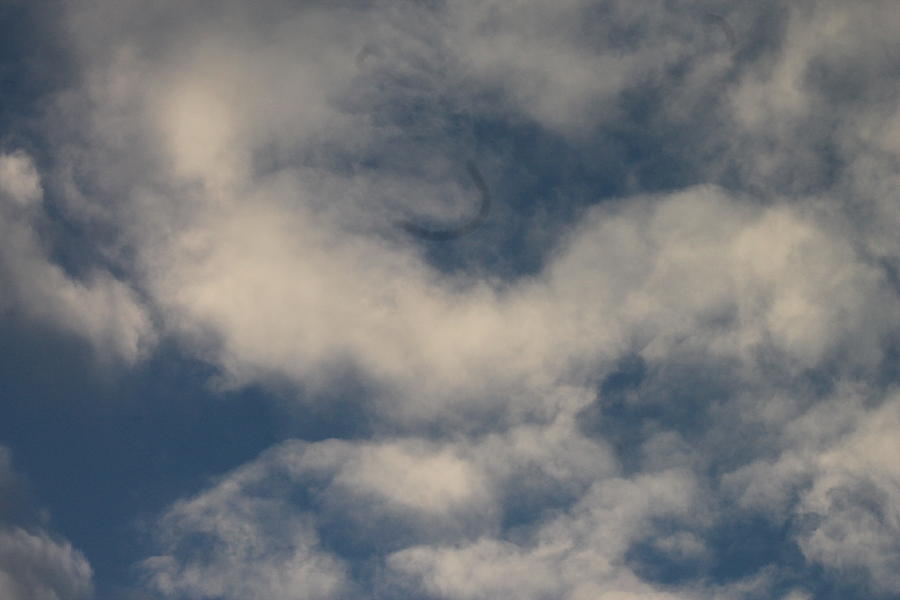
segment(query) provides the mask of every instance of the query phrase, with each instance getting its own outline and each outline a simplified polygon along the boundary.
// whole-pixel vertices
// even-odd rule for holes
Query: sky
[[[0,599],[15,600],[900,600],[900,175],[900,5],[895,0],[722,2],[715,0],[0,0]]]

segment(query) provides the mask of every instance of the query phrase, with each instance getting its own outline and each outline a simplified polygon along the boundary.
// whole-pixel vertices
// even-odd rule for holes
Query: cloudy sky
[[[4,600],[880,600],[900,598],[900,6],[895,0],[457,0],[0,0],[0,597]]]

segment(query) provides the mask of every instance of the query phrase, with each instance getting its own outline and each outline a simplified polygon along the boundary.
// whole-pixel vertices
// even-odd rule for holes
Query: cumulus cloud
[[[391,555],[388,559],[390,565],[399,572],[423,578],[423,587],[438,598],[540,598],[549,596],[566,598],[613,597],[632,594],[636,597],[657,598],[675,598],[679,595],[655,590],[619,564],[630,542],[643,533],[652,519],[682,515],[690,509],[693,489],[690,478],[677,473],[665,473],[628,481],[613,477],[599,482],[563,517],[551,519],[532,534],[534,541],[524,546],[487,538],[462,547],[413,547]]]
[[[56,105],[51,136],[63,150],[53,173],[67,217],[115,232],[103,252],[128,265],[122,280],[102,271],[82,284],[54,265],[34,230],[41,200],[40,177],[27,155],[9,154],[0,161],[1,225],[11,250],[0,263],[12,290],[7,303],[135,360],[154,335],[147,313],[190,354],[215,366],[222,387],[257,385],[310,407],[350,373],[364,382],[372,421],[367,439],[285,442],[163,513],[154,556],[140,563],[148,586],[165,597],[338,598],[410,594],[438,598],[808,598],[792,573],[820,564],[830,577],[859,576],[872,593],[896,594],[897,473],[887,465],[896,410],[890,395],[897,338],[897,181],[896,4],[873,0],[865,9],[838,2],[773,2],[727,10],[714,3],[610,2],[308,3],[199,3],[90,0],[70,2],[61,18],[81,79]],[[451,216],[466,187],[452,166],[465,153],[478,155],[498,208],[483,230],[443,252],[404,237],[394,225],[401,215]],[[758,513],[779,526],[763,541],[801,564],[779,565],[774,550],[736,570],[724,549],[737,524]],[[577,205],[573,218],[525,224],[515,210],[517,193],[536,205],[551,196]],[[532,244],[538,264],[503,272],[495,257]],[[557,167],[583,181],[560,176],[556,196],[523,181]],[[735,42],[724,44],[709,22],[730,26]]]
[[[141,355],[152,336],[151,324],[146,311],[131,288],[104,270],[96,270],[84,281],[75,280],[51,259],[38,233],[38,223],[42,216],[42,189],[37,169],[29,156],[22,152],[0,155],[0,229],[4,242],[4,252],[0,261],[0,280],[3,284],[0,307],[31,320],[83,338],[92,344],[101,356],[134,361]]]
[[[91,570],[85,558],[66,542],[58,542],[42,532],[35,534],[16,528],[0,533],[0,590],[5,598],[12,600],[40,600],[89,598],[91,589]]]
[[[797,209],[746,207],[715,188],[700,187],[665,197],[634,199],[627,206],[594,209],[538,277],[500,286],[469,278],[436,277],[421,260],[380,239],[326,239],[312,220],[278,205],[267,194],[254,197],[252,208],[219,206],[214,215],[167,247],[153,288],[175,322],[197,337],[210,336],[219,341],[205,351],[238,383],[280,375],[302,384],[326,386],[339,365],[347,361],[394,392],[385,400],[387,411],[421,419],[450,407],[479,403],[489,394],[515,412],[543,413],[541,394],[558,385],[587,384],[612,361],[641,344],[647,357],[662,358],[680,343],[722,360],[736,360],[752,369],[775,353],[784,372],[796,374],[826,364],[840,364],[842,370],[870,369],[884,359],[885,329],[895,325],[898,315],[885,274],[862,258],[851,243],[832,236],[829,227]]]
[[[504,586],[528,594],[528,582],[518,576],[529,571],[538,588],[563,589],[555,578],[536,584],[570,555],[592,563],[620,556],[642,524],[656,515],[685,513],[694,486],[686,475],[670,472],[632,482],[612,477],[597,485],[593,478],[615,472],[605,448],[567,435],[560,445],[558,427],[541,429],[527,428],[469,443],[434,444],[412,439],[376,443],[322,442],[311,444],[292,442],[283,445],[225,477],[216,487],[172,507],[162,519],[162,544],[170,553],[146,560],[142,565],[156,588],[167,593],[183,593],[191,597],[242,597],[245,581],[260,598],[295,593],[324,579],[322,597],[342,597],[347,591],[349,573],[334,553],[351,554],[389,570],[368,583],[387,594],[413,577],[427,577],[421,588],[425,593],[444,593],[451,597],[477,597],[453,589],[475,589],[481,598]],[[536,507],[544,507],[561,485],[571,498],[587,495],[573,507],[577,517],[560,517],[523,536],[523,547],[488,536],[499,534],[504,516],[532,521],[536,515],[510,515],[509,493],[537,500]],[[588,540],[564,542],[563,537],[576,530],[583,530]],[[451,564],[473,560],[484,575]],[[307,574],[286,587],[286,578],[294,571]],[[594,543],[602,545],[604,555],[591,558]],[[454,580],[435,585],[430,577]],[[298,519],[305,527],[286,526]],[[434,547],[416,545],[430,539]]]
[[[0,594],[6,600],[86,600],[92,596],[92,570],[85,557],[65,540],[60,540],[42,528],[23,528],[0,509]],[[12,468],[9,450],[0,445],[0,491],[5,499],[13,498],[21,484]]]
[[[803,551],[810,559],[853,576],[861,572],[872,581],[879,592],[894,594],[900,592],[900,579],[897,575],[898,563],[898,535],[900,531],[900,499],[898,495],[900,475],[893,459],[899,449],[896,435],[900,405],[895,397],[882,406],[865,412],[850,432],[817,456],[811,468],[812,484],[804,493],[797,511],[810,523],[798,533]]]
[[[34,165],[28,156],[21,152],[4,155],[0,165],[0,184],[8,200],[22,206],[26,206],[39,202],[42,194],[42,189],[39,177]]]
[[[159,9],[167,34],[179,40],[176,54],[140,31],[111,29],[97,21],[94,4],[75,5],[72,17],[90,74],[96,74],[97,145],[112,152],[120,142],[112,134],[123,120],[156,151],[147,174],[128,182],[133,200],[121,216],[137,247],[142,283],[165,313],[166,323],[202,345],[201,351],[238,384],[272,376],[290,378],[303,385],[328,386],[329,374],[348,361],[395,392],[417,396],[421,411],[435,395],[476,395],[523,379],[530,388],[554,385],[573,367],[590,368],[621,355],[636,338],[677,338],[705,321],[726,321],[726,334],[703,339],[724,354],[777,351],[797,370],[842,356],[870,365],[880,360],[880,335],[895,319],[880,270],[868,264],[825,211],[778,206],[762,209],[712,186],[620,203],[624,209],[598,208],[546,260],[540,276],[508,285],[473,276],[447,277],[436,273],[409,245],[385,233],[386,197],[418,198],[448,181],[425,170],[450,143],[431,135],[428,113],[402,137],[395,110],[419,110],[405,90],[491,115],[476,99],[495,87],[515,98],[524,93],[531,119],[552,130],[555,118],[566,118],[577,129],[613,116],[572,108],[595,105],[595,91],[554,79],[574,76],[583,61],[587,73],[620,73],[615,77],[584,77],[610,87],[603,95],[613,97],[656,72],[665,86],[667,64],[683,61],[702,43],[691,25],[672,15],[648,19],[613,2],[598,23],[600,40],[641,24],[641,44],[624,35],[616,60],[636,62],[621,69],[603,66],[611,50],[578,27],[592,13],[586,3],[572,2],[552,9],[539,3],[514,11],[486,3],[469,3],[437,14],[426,8],[324,8],[316,4],[294,14],[272,1],[250,22],[239,2],[227,5],[233,20],[208,20],[184,8]],[[359,38],[361,19],[374,18],[373,35],[400,37],[380,53],[385,64],[368,80],[343,39]],[[396,157],[408,151],[423,158],[419,182],[396,169]],[[338,166],[363,160],[379,151],[388,168],[384,172]],[[108,37],[121,52],[94,54],[96,40]],[[435,34],[442,55],[419,44],[425,33]],[[468,82],[452,90],[432,88],[456,80]],[[409,81],[407,87],[389,85],[395,77]]]

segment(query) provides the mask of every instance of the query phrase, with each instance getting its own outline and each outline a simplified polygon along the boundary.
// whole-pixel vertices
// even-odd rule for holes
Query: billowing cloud
[[[22,152],[0,155],[0,229],[4,242],[4,252],[0,261],[0,280],[3,284],[0,307],[33,321],[83,338],[93,345],[100,356],[132,362],[141,356],[153,336],[149,317],[133,290],[104,270],[95,270],[83,281],[74,279],[52,260],[38,233],[39,222],[42,217],[42,187],[36,167],[30,157]]]
[[[84,557],[65,542],[58,542],[44,533],[30,533],[22,529],[15,528],[0,533],[0,591],[4,597],[13,600],[43,600],[88,598],[91,590],[91,570]]]
[[[896,595],[898,512],[895,430],[900,246],[897,242],[897,25],[896,3],[768,2],[734,8],[711,3],[470,0],[456,3],[318,2],[199,3],[75,0],[58,17],[75,68],[73,88],[56,97],[46,125],[57,156],[48,170],[56,208],[80,228],[107,232],[95,250],[109,261],[84,279],[64,272],[38,233],[44,192],[35,162],[20,151],[0,157],[0,225],[9,249],[0,260],[6,307],[79,336],[134,363],[162,336],[216,371],[216,390],[256,387],[301,420],[350,387],[368,422],[347,439],[288,439],[164,510],[141,571],[145,588],[166,598],[613,598],[693,599],[770,597],[797,600],[844,585],[871,597]],[[493,199],[491,216],[471,235],[440,247],[405,235],[397,224],[409,218],[454,219],[478,203],[462,165],[475,162]]]

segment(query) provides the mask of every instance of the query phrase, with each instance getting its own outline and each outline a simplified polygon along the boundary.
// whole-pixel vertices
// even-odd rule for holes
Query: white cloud
[[[746,508],[764,511],[775,519],[783,519],[792,513],[797,524],[794,533],[804,556],[841,576],[863,579],[871,583],[876,593],[895,595],[900,588],[897,572],[897,540],[900,535],[900,474],[893,459],[898,451],[896,436],[900,406],[894,393],[881,403],[865,390],[846,390],[830,400],[811,407],[786,422],[779,444],[783,446],[773,459],[757,461],[725,477],[725,484]]]
[[[236,499],[223,511],[205,511],[204,507],[182,506],[181,510],[169,514],[164,527],[192,536],[183,543],[197,545],[192,549],[194,560],[181,554],[152,557],[143,562],[145,569],[151,573],[150,585],[164,595],[191,598],[239,598],[285,600],[299,596],[312,599],[338,598],[346,585],[344,568],[338,560],[317,548],[318,541],[307,516],[288,513],[275,502],[249,501],[242,502]]]
[[[0,159],[0,189],[7,200],[24,207],[38,203],[42,195],[42,189],[39,176],[30,158],[24,153],[20,151],[3,155]]]
[[[798,511],[816,524],[800,534],[800,544],[807,557],[839,572],[863,571],[881,593],[900,594],[900,542],[900,472],[895,459],[900,449],[896,433],[900,422],[900,402],[895,398],[883,406],[864,415],[853,432],[817,457],[812,486],[804,495]]]
[[[0,260],[0,282],[4,283],[0,297],[0,307],[56,329],[82,337],[94,345],[98,355],[132,362],[141,356],[153,336],[149,317],[132,289],[103,270],[95,270],[83,281],[75,280],[50,258],[37,233],[36,224],[41,215],[41,187],[36,168],[28,155],[18,152],[0,156],[0,236],[4,241],[4,251]]]
[[[517,593],[530,598],[544,591],[584,590],[593,585],[606,589],[651,590],[627,570],[615,566],[636,536],[648,534],[652,518],[688,513],[695,487],[687,473],[666,472],[632,481],[615,477],[609,464],[599,472],[586,461],[603,464],[603,448],[568,436],[562,446],[553,443],[559,434],[551,427],[542,431],[527,429],[476,441],[435,446],[411,439],[380,444],[328,441],[315,444],[286,443],[223,478],[214,488],[173,506],[161,520],[160,541],[165,554],[145,560],[143,566],[153,587],[164,594],[191,597],[285,597],[299,593],[311,597],[339,597],[352,588],[344,565],[322,544],[319,535],[333,536],[349,524],[347,535],[359,548],[371,547],[376,561],[386,560],[390,570],[379,584],[388,588],[407,576],[423,577],[424,591],[450,598],[479,597]],[[575,478],[575,467],[595,471],[574,494],[582,497],[569,514],[537,523],[523,547],[497,539],[502,494],[541,495],[555,478],[570,486]],[[430,540],[431,546],[410,545],[410,541]],[[397,545],[402,549],[387,557],[381,554]]]
[[[6,600],[86,600],[92,596],[92,570],[85,557],[65,540],[60,540],[41,528],[23,528],[11,520],[4,510],[3,501],[12,499],[18,494],[21,483],[13,470],[9,451],[0,445],[0,492],[3,496],[0,500],[0,596]]]
[[[91,593],[91,569],[84,557],[66,542],[56,541],[43,532],[32,533],[16,528],[0,531],[0,595],[7,600],[75,600],[88,598]]]
[[[685,474],[669,472],[632,481],[610,478],[597,482],[569,514],[549,521],[535,531],[532,542],[525,546],[484,538],[469,545],[448,547],[413,547],[391,555],[387,563],[396,571],[422,578],[425,589],[431,594],[451,599],[510,598],[541,598],[551,596],[561,598],[613,597],[629,594],[643,598],[681,598],[681,594],[664,592],[644,583],[629,570],[621,566],[622,558],[630,543],[648,530],[650,518],[685,514],[692,504],[693,482]]]
[[[85,82],[60,104],[63,122],[80,135],[60,141],[67,207],[75,217],[112,227],[133,283],[102,274],[82,285],[51,263],[33,231],[41,184],[27,156],[13,154],[0,163],[1,225],[11,251],[0,263],[14,285],[8,302],[134,360],[153,333],[131,286],[142,289],[164,327],[235,386],[287,382],[315,398],[352,369],[370,386],[377,439],[285,444],[226,477],[211,489],[171,507],[162,521],[161,555],[142,563],[156,591],[175,597],[329,597],[357,592],[331,527],[343,524],[348,538],[386,564],[382,585],[407,585],[446,598],[735,598],[776,593],[777,565],[728,584],[664,585],[644,579],[626,560],[630,547],[653,536],[657,552],[705,563],[716,557],[705,536],[727,510],[763,512],[775,520],[807,514],[814,526],[795,532],[805,556],[834,572],[855,568],[886,593],[895,592],[896,478],[888,462],[893,408],[874,409],[862,399],[878,395],[900,318],[887,266],[900,264],[896,227],[897,113],[893,36],[898,22],[895,2],[871,2],[872,12],[840,2],[767,3],[728,14],[739,48],[722,52],[699,17],[656,2],[460,2],[445,6],[288,4],[225,2],[210,15],[185,3],[71,2],[65,17]],[[447,161],[473,138],[443,136],[460,117],[532,129],[556,143],[587,149],[594,135],[609,147],[609,163],[672,155],[671,168],[691,186],[603,199],[547,250],[533,273],[500,281],[484,266],[450,273],[437,269],[422,250],[390,229],[394,216],[405,211],[440,214],[452,180]],[[611,407],[614,392],[594,391],[628,354],[646,361],[650,383]],[[694,430],[660,416],[679,402],[698,406]],[[660,189],[632,163],[614,172],[633,178],[618,190]],[[579,426],[579,412],[594,404],[606,429],[590,438]],[[632,448],[614,448],[615,427],[634,428]],[[689,522],[682,531],[655,531],[659,519]],[[689,366],[701,374],[682,383],[673,373]]]
[[[427,448],[414,445],[409,448],[387,445],[373,448],[363,454],[343,470],[338,481],[346,480],[346,485],[363,493],[371,493],[407,508],[441,512],[468,501],[484,487],[484,483],[468,464],[449,451],[429,452]]]
[[[220,204],[156,253],[150,286],[170,321],[193,336],[210,335],[219,341],[206,351],[237,384],[276,375],[304,385],[327,386],[337,367],[348,361],[391,392],[384,409],[404,418],[428,418],[451,407],[468,406],[490,394],[514,413],[555,412],[539,399],[556,386],[587,383],[620,355],[654,339],[644,351],[648,357],[664,357],[678,343],[756,368],[760,356],[775,352],[792,374],[840,359],[848,370],[870,368],[882,361],[885,330],[895,326],[899,317],[884,275],[857,255],[852,245],[802,211],[783,207],[761,209],[745,206],[712,187],[695,188],[666,197],[635,199],[617,209],[596,208],[537,277],[507,285],[437,276],[422,261],[392,242],[329,231],[329,223],[306,209],[285,206],[270,185],[242,204]],[[305,190],[292,182],[289,187],[302,199]]]
[[[881,359],[881,334],[897,322],[885,282],[827,218],[797,207],[752,208],[750,199],[705,186],[655,198],[622,200],[622,210],[596,209],[534,279],[499,285],[485,279],[442,277],[407,246],[383,235],[387,198],[395,194],[411,205],[417,192],[435,189],[445,178],[415,182],[392,167],[396,152],[412,151],[426,164],[446,145],[429,133],[431,114],[405,131],[392,122],[391,103],[407,106],[412,97],[432,98],[490,115],[499,108],[478,103],[493,88],[545,128],[575,130],[616,119],[595,100],[617,98],[624,88],[647,80],[666,81],[666,67],[686,61],[705,44],[694,25],[667,11],[641,11],[611,2],[599,19],[583,1],[551,6],[536,2],[514,9],[490,2],[467,2],[436,13],[427,8],[328,10],[318,5],[293,14],[271,1],[250,21],[240,3],[226,4],[222,18],[206,18],[170,4],[158,13],[177,42],[167,49],[145,32],[97,22],[94,4],[75,5],[72,19],[89,75],[94,73],[95,141],[105,152],[119,147],[122,122],[155,150],[157,161],[129,187],[133,202],[118,219],[137,251],[142,285],[161,309],[167,326],[204,343],[202,350],[236,385],[275,375],[315,388],[329,385],[331,373],[349,361],[394,394],[416,398],[390,410],[417,417],[434,413],[441,396],[457,398],[552,388],[577,368],[596,371],[635,342],[655,338],[665,353],[673,341],[708,328],[710,320],[733,319],[724,332],[691,337],[714,352],[742,358],[767,350],[783,353],[787,366],[800,371],[842,356],[869,366]],[[371,42],[359,32],[368,31],[384,47],[373,75],[358,67],[346,41]],[[336,166],[378,155],[389,165],[382,176]],[[629,43],[623,32],[640,26],[645,43]],[[777,73],[797,71],[788,58],[775,56]],[[432,51],[418,41],[427,33],[438,42]],[[769,82],[781,77],[763,68],[755,75]],[[614,53],[606,45],[619,34],[625,37]],[[807,56],[795,38],[790,56]],[[588,35],[584,25],[596,21],[601,29]],[[133,175],[125,152],[121,173]],[[136,8],[118,7],[113,14],[127,15]],[[408,86],[389,85],[398,77]]]

